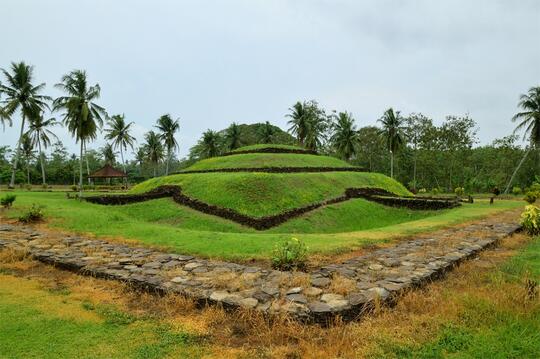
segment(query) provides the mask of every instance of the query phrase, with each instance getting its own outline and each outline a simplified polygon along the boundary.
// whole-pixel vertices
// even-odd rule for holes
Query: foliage
[[[145,148],[146,156],[150,162],[154,164],[154,178],[157,174],[157,167],[158,163],[164,159],[164,151],[163,146],[158,135],[154,131],[150,131],[145,134],[145,141],[146,139]]]
[[[21,215],[20,215],[18,219],[20,222],[27,223],[32,223],[37,222],[43,220],[44,216],[43,206],[34,203],[32,206]]]
[[[12,194],[7,194],[0,198],[0,205],[1,205],[5,208],[10,208],[13,204],[16,198],[16,195]]]
[[[521,224],[528,234],[532,235],[536,235],[540,234],[540,208],[531,204],[526,206],[524,211],[521,215]]]
[[[112,141],[112,146],[115,148],[119,148],[120,150],[122,165],[124,168],[124,172],[126,169],[123,154],[127,149],[129,145],[132,150],[134,145],[135,139],[130,133],[133,122],[126,124],[124,114],[120,115],[118,114],[111,117],[108,122],[109,127],[105,129],[105,139]]]
[[[307,260],[307,255],[308,249],[304,242],[294,237],[290,240],[288,240],[278,245],[274,249],[272,259],[272,265],[274,269],[285,270],[301,270],[305,268]]]
[[[531,204],[535,203],[538,197],[539,193],[535,191],[528,191],[525,195],[524,199],[527,203]]]
[[[516,128],[515,131],[525,129],[524,135],[524,139],[529,139],[531,143],[537,148],[540,144],[540,86],[535,87],[531,87],[527,94],[522,94],[520,97],[520,101],[518,105],[523,111],[516,114],[512,119],[514,121],[521,121]]]
[[[352,156],[356,154],[359,142],[358,132],[354,123],[354,119],[350,113],[345,112],[341,112],[336,116],[335,121],[332,125],[333,133],[330,140],[338,155],[345,160],[349,160]]]
[[[237,123],[233,122],[225,131],[225,135],[224,138],[226,142],[226,146],[228,150],[234,150],[240,147],[242,142],[241,134],[240,132],[240,128]]]
[[[259,142],[263,144],[269,144],[273,142],[274,138],[274,132],[275,132],[273,127],[267,120],[264,125],[260,128],[259,135]]]
[[[465,189],[462,187],[457,187],[454,189],[454,193],[459,197],[463,196],[465,192]]]
[[[522,191],[521,187],[517,186],[515,186],[512,188],[512,192],[514,195],[518,195],[522,193]]]
[[[314,99],[310,101],[298,102],[289,109],[290,113],[286,115],[291,119],[287,122],[290,126],[289,131],[296,137],[299,144],[309,149],[316,150],[322,146],[322,142],[326,137],[326,132],[329,128],[330,120],[324,111]]]
[[[178,144],[175,138],[175,134],[179,129],[179,119],[173,120],[169,114],[165,114],[160,117],[157,121],[156,127],[160,133],[159,137],[163,142],[167,150],[167,154],[166,169],[165,175],[168,175],[170,162],[172,156],[172,152],[178,148]]]
[[[112,145],[110,143],[106,143],[101,150],[103,157],[105,161],[105,164],[109,165],[114,166],[114,165],[116,161],[116,154],[117,154],[114,150]]]

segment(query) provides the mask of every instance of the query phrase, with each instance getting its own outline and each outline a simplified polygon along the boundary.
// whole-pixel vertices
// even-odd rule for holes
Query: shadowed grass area
[[[111,305],[100,304],[95,306],[68,293],[59,293],[41,288],[37,282],[14,277],[10,275],[0,274],[0,357],[7,358],[161,358],[174,351],[176,355],[193,358],[200,357],[203,352],[197,336],[184,331],[173,330],[167,325],[154,320],[139,317],[120,311]]]
[[[267,231],[259,232],[220,218],[203,214],[178,205],[170,199],[163,199],[123,206],[104,206],[66,199],[63,193],[33,192],[18,191],[14,207],[3,215],[15,218],[33,203],[45,205],[45,215],[51,226],[81,233],[91,233],[98,236],[115,237],[136,240],[143,244],[159,246],[181,253],[232,260],[269,259],[275,245],[294,236],[305,241],[311,254],[331,255],[355,250],[374,243],[384,242],[396,237],[432,230],[522,206],[522,201],[495,201],[495,205],[489,205],[487,201],[478,201],[473,205],[466,204],[459,208],[432,213],[426,212],[414,212],[403,209],[388,208],[359,199],[322,208]]]
[[[221,157],[215,157],[202,160],[187,168],[186,171],[195,170],[223,169],[224,168],[250,168],[283,167],[353,167],[346,162],[333,157],[304,154],[276,154],[256,153],[254,154],[240,154]]]

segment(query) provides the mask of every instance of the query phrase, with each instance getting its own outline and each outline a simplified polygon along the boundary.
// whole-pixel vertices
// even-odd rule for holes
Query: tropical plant
[[[305,139],[306,139],[309,127],[309,123],[311,114],[310,105],[306,102],[302,102],[304,103],[298,101],[289,109],[290,113],[286,115],[288,117],[292,119],[287,122],[291,126],[289,130],[297,139],[300,145],[304,146]]]
[[[116,154],[117,154],[114,150],[113,146],[110,143],[106,143],[101,150],[101,152],[105,161],[105,164],[112,166],[114,166],[114,165],[116,161]]]
[[[241,145],[241,136],[240,127],[234,122],[226,129],[225,134],[225,139],[227,146],[228,150],[233,150],[240,147]]]
[[[128,145],[132,150],[135,140],[135,139],[130,133],[133,122],[126,124],[124,114],[120,115],[118,114],[111,117],[108,122],[109,127],[105,129],[106,134],[105,138],[112,141],[112,147],[120,149],[120,153],[123,169],[126,173],[126,166],[123,154],[123,151],[127,151]]]
[[[27,176],[27,184],[30,185],[30,163],[31,159],[35,157],[35,152],[34,147],[32,141],[28,135],[24,134],[21,141],[21,153],[25,159]]]
[[[328,118],[323,109],[321,109],[316,101],[312,100],[310,101],[298,102],[293,105],[287,117],[292,118],[287,123],[291,126],[288,131],[295,135],[300,145],[310,149],[314,150],[320,147],[325,136],[325,133],[328,128]]]
[[[540,208],[531,204],[526,206],[524,211],[521,215],[521,224],[527,233],[531,235],[536,235],[540,234]]]
[[[16,198],[16,195],[11,194],[7,194],[0,198],[0,205],[5,208],[8,209],[12,206]]]
[[[527,203],[531,204],[535,203],[539,195],[540,194],[536,191],[529,191],[525,193],[525,195],[524,199]]]
[[[165,174],[168,175],[169,171],[169,168],[173,150],[176,150],[178,147],[178,143],[175,138],[175,134],[179,129],[179,119],[173,120],[169,114],[165,114],[158,119],[156,127],[160,132],[159,138],[164,142],[167,152],[166,170]]]
[[[512,119],[513,122],[520,121],[514,131],[514,133],[521,130],[524,130],[523,140],[527,139],[530,143],[530,147],[526,152],[518,164],[506,186],[504,193],[508,193],[510,187],[517,173],[525,160],[531,149],[540,147],[540,86],[530,88],[527,94],[521,94],[518,105],[523,111],[514,115]]]
[[[307,253],[308,249],[304,242],[296,238],[293,238],[277,245],[274,249],[272,259],[272,264],[273,268],[281,270],[303,269],[306,267],[307,259]]]
[[[350,160],[353,155],[355,155],[359,144],[359,139],[358,132],[355,126],[353,117],[350,113],[344,112],[340,112],[336,117],[336,121],[332,125],[333,133],[330,140],[338,155],[345,160]]]
[[[385,137],[387,148],[390,153],[391,162],[390,167],[390,175],[392,179],[394,176],[394,156],[397,152],[402,146],[404,141],[404,135],[403,120],[400,115],[399,111],[394,112],[393,108],[389,108],[378,121],[382,124],[381,134]]]
[[[144,145],[139,147],[138,147],[137,151],[134,153],[135,157],[135,161],[138,163],[139,167],[139,175],[142,175],[142,169],[143,165],[147,158],[147,152],[148,152],[145,146]]]
[[[43,206],[34,203],[29,209],[22,214],[20,215],[19,220],[20,222],[25,223],[31,223],[41,221],[44,217],[44,215]]]
[[[65,92],[67,96],[61,96],[53,101],[53,111],[63,111],[63,122],[72,135],[80,145],[79,178],[79,183],[80,197],[82,197],[83,185],[83,171],[82,167],[83,155],[83,151],[85,148],[85,143],[97,137],[97,131],[103,124],[103,118],[107,116],[105,109],[93,102],[100,98],[100,87],[98,83],[93,86],[88,86],[87,76],[86,72],[81,70],[75,70],[63,76],[60,83],[56,84],[55,87]]]
[[[58,141],[58,138],[49,128],[57,124],[55,118],[45,119],[43,115],[43,111],[31,116],[30,119],[29,129],[27,135],[31,140],[34,147],[37,145],[39,153],[41,171],[42,173],[42,184],[46,186],[45,161],[45,156],[42,149],[47,149],[51,144],[51,137]]]
[[[23,62],[16,63],[12,62],[10,70],[1,69],[6,81],[5,84],[0,83],[0,94],[6,97],[0,102],[1,106],[0,116],[3,126],[6,120],[10,126],[12,123],[12,117],[19,109],[21,114],[21,124],[19,137],[16,150],[13,158],[11,179],[8,187],[14,188],[15,176],[19,160],[26,119],[48,107],[47,102],[52,98],[40,94],[45,86],[45,82],[38,85],[33,85],[33,66],[28,65]]]
[[[522,191],[521,187],[518,186],[514,186],[512,190],[512,192],[514,195],[518,195],[522,193]]]
[[[274,133],[275,131],[272,125],[267,121],[261,126],[259,133],[259,141],[260,143],[269,144],[273,142],[274,137]]]
[[[157,175],[157,169],[158,165],[164,158],[164,149],[159,137],[154,131],[150,131],[145,134],[145,138],[146,142],[144,148],[146,151],[146,156],[149,161],[154,164],[154,172],[153,176],[156,177]]]
[[[202,139],[199,141],[200,147],[200,151],[202,158],[206,158],[218,156],[220,152],[220,137],[218,133],[209,129],[203,133]]]

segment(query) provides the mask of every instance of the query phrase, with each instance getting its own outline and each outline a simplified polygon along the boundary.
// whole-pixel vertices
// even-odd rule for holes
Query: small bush
[[[7,194],[0,199],[0,203],[3,207],[7,209],[11,207],[16,198],[16,195],[11,194]]]
[[[422,194],[427,193],[427,189],[426,188],[422,188],[417,191]]]
[[[498,196],[500,193],[500,191],[498,187],[494,187],[496,188],[493,188],[492,193],[496,196]]]
[[[454,191],[455,194],[459,197],[463,196],[463,195],[465,191],[466,190],[462,187],[456,187]]]
[[[514,186],[512,190],[512,192],[514,195],[518,195],[522,193],[522,189],[518,186]]]
[[[77,192],[78,190],[78,186],[74,185],[73,186],[72,184],[71,189],[73,192]]]
[[[530,191],[526,193],[524,199],[527,203],[532,204],[536,201],[538,197],[538,193],[534,191]]]
[[[32,185],[30,184],[28,184],[25,186],[26,190],[31,191],[32,189]]]
[[[431,193],[435,195],[439,194],[440,191],[439,188],[435,187],[433,189],[432,187]]]
[[[43,206],[35,204],[32,204],[32,207],[19,217],[19,221],[25,223],[31,223],[41,221],[44,217]]]
[[[41,188],[42,186],[42,190],[43,188],[44,190],[48,189],[48,185],[46,184],[42,184]]]
[[[540,208],[536,206],[532,205],[527,205],[524,211],[521,215],[521,224],[526,232],[531,235],[536,235],[540,234]]]
[[[307,246],[301,241],[296,238],[292,238],[275,247],[272,259],[272,264],[273,268],[282,270],[303,269],[305,268],[307,259]]]

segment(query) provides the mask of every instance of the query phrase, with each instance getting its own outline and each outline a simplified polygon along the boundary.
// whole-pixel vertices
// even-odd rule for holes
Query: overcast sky
[[[205,129],[223,129],[232,122],[249,123],[268,121],[285,129],[287,109],[297,100],[316,99],[327,109],[352,112],[359,126],[374,124],[386,108],[392,106],[403,113],[422,112],[440,123],[447,114],[461,115],[467,113],[478,122],[480,143],[488,143],[511,132],[515,126],[509,120],[515,112],[519,95],[540,84],[540,1],[533,0],[373,1],[306,0],[146,1],[0,0],[0,20],[3,29],[0,50],[0,67],[7,68],[10,62],[23,60],[35,66],[36,82],[47,82],[47,93],[55,97],[59,93],[52,87],[62,75],[74,69],[86,69],[90,82],[101,84],[102,96],[98,103],[106,108],[110,114],[125,113],[127,120],[136,122],[135,134],[139,142],[161,114],[168,113],[181,119],[180,156],[184,156]],[[14,127],[0,133],[0,144],[15,145],[18,130]],[[74,141],[61,127],[55,131],[70,151],[77,151]],[[89,146],[93,148],[103,145],[101,139]]]

